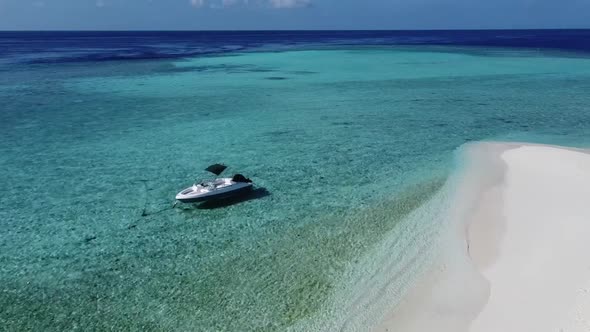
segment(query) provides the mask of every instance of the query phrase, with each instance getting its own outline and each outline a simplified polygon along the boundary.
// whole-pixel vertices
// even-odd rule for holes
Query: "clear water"
[[[0,323],[6,330],[130,330],[259,331],[354,328],[371,313],[353,304],[358,294],[376,292],[370,285],[393,285],[398,291],[379,303],[383,307],[394,305],[419,266],[428,260],[428,243],[436,237],[435,215],[422,207],[439,193],[453,165],[453,151],[469,140],[518,140],[586,146],[590,132],[590,57],[528,50],[419,46],[338,46],[277,52],[248,52],[178,59],[3,64],[0,74],[0,228]],[[206,174],[200,170],[214,162],[223,162],[254,180],[258,188],[248,199],[220,204],[172,206],[175,193]],[[390,256],[388,269],[381,269],[378,259]]]

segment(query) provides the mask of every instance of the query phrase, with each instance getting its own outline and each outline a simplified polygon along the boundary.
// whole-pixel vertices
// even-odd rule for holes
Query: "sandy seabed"
[[[461,180],[454,197],[455,205],[449,212],[452,222],[439,260],[409,292],[393,312],[388,315],[376,330],[381,331],[506,332],[541,331],[590,331],[590,156],[589,151],[552,146],[516,143],[476,143],[464,147],[465,168],[461,173]]]

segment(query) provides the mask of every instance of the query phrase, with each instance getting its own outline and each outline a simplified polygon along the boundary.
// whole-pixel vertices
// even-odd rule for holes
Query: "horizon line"
[[[0,29],[0,33],[5,32],[391,32],[442,31],[545,31],[576,30],[590,30],[590,27],[586,28],[456,28],[434,29],[220,29],[204,29],[200,30],[188,29],[164,29],[160,30],[156,29],[152,29],[106,30],[96,30],[92,29],[66,30],[59,29],[53,30],[36,30],[32,29],[18,30],[4,30]]]

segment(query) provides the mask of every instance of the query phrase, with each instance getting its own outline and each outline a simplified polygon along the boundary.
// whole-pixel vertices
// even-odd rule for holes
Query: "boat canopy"
[[[222,164],[215,164],[206,168],[205,170],[219,176],[219,175],[228,167]]]

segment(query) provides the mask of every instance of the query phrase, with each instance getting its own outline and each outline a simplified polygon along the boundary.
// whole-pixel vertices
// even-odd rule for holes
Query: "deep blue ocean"
[[[244,32],[0,32],[0,330],[15,331],[368,331],[398,304],[406,290],[437,253],[437,239],[449,176],[456,168],[455,152],[465,143],[476,141],[525,141],[586,147],[590,144],[590,30],[491,30],[483,31],[306,31]],[[174,194],[207,175],[202,169],[219,161],[254,180],[257,190],[243,199],[212,204],[174,205]]]
[[[120,60],[176,58],[232,52],[263,48],[271,50],[303,46],[390,45],[429,45],[536,48],[586,52],[590,51],[590,30],[466,30],[430,31],[423,31],[209,31],[170,31],[162,32],[154,31],[130,32],[124,31],[102,32],[0,32],[0,57],[20,62],[35,63],[84,62]]]

